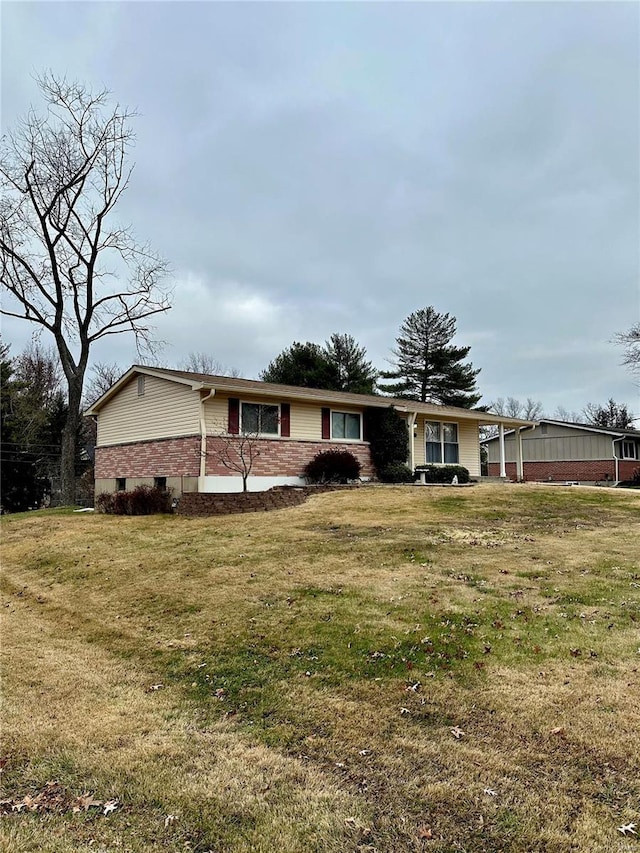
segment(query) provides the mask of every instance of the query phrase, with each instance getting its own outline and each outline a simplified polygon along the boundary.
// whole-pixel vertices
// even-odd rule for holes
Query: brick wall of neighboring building
[[[198,435],[180,438],[167,439],[96,448],[95,479],[107,479],[119,477],[135,478],[161,476],[199,476],[201,439]],[[360,462],[362,467],[361,474],[364,478],[374,475],[368,444],[343,442],[280,440],[261,439],[256,442],[259,454],[255,460],[251,472],[252,476],[276,476],[291,477],[300,476],[305,465],[319,452],[331,449],[349,450]],[[208,436],[207,445],[206,476],[237,476],[237,472],[232,472],[223,466],[216,451],[216,446],[223,447],[222,439]]]
[[[569,481],[594,482],[615,481],[615,461],[611,459],[602,460],[523,462],[524,479],[531,482],[536,481],[560,482]],[[636,460],[619,460],[618,467],[620,480],[626,480],[631,478],[635,469],[640,468],[640,462]],[[506,462],[506,476],[512,480],[516,481],[516,464],[512,462]],[[488,476],[499,476],[500,472],[499,463],[488,463]]]
[[[140,442],[96,448],[95,457],[95,480],[120,477],[135,478],[161,476],[173,477],[178,476],[199,476],[201,439],[198,435],[188,437]]]

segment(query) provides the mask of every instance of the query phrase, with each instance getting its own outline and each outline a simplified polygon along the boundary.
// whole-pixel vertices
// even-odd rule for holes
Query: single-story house
[[[640,467],[640,430],[607,428],[547,419],[541,419],[535,428],[526,428],[519,431],[524,479],[528,481],[596,483],[601,482],[615,483],[631,479],[635,470]],[[516,432],[507,432],[504,436],[504,448],[502,455],[505,460],[502,472],[512,479],[516,479]],[[501,475],[500,450],[500,437],[496,436],[483,442],[487,450],[488,475]]]
[[[134,365],[85,412],[98,420],[95,459],[96,494],[131,488],[143,484],[171,487],[176,495],[186,492],[234,492],[242,489],[242,477],[224,465],[222,456],[251,433],[257,454],[248,480],[249,490],[258,491],[277,485],[303,485],[302,469],[318,452],[331,448],[348,449],[361,461],[363,479],[374,476],[363,416],[367,409],[393,406],[406,420],[409,433],[409,467],[425,463],[464,465],[473,477],[480,477],[479,425],[499,425],[500,430],[530,426],[532,422],[471,410],[385,397],[280,385],[245,379]]]

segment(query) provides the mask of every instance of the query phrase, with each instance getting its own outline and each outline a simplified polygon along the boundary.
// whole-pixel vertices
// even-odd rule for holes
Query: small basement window
[[[116,478],[116,491],[125,491],[126,489],[126,478]]]
[[[161,476],[159,477],[154,477],[154,488],[159,489],[166,492],[167,486],[167,480],[166,476]]]

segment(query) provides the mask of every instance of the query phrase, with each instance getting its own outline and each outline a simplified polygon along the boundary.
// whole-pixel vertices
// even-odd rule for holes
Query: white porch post
[[[518,426],[515,431],[516,463],[516,478],[518,482],[522,482],[524,480],[523,465],[523,452],[521,430]]]
[[[505,453],[504,426],[501,422],[499,425],[499,446],[500,468],[500,477],[505,478],[506,476]]]
[[[412,472],[415,470],[415,427],[417,415],[417,412],[411,412],[407,419],[407,425],[409,433],[409,466]]]

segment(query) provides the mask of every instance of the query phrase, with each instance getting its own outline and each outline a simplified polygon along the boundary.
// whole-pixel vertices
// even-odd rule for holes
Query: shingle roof
[[[640,439],[640,430],[603,427],[582,423],[561,421],[553,419],[541,418],[538,422],[539,425],[546,424],[602,434],[610,435],[616,438],[636,438]],[[497,435],[482,441],[483,444],[499,440]]]
[[[166,368],[159,368],[140,365],[133,365],[108,391],[87,410],[87,414],[96,414],[103,405],[137,372],[174,380],[184,384],[188,384],[195,388],[211,388],[237,394],[247,393],[267,397],[275,397],[296,400],[306,400],[356,406],[386,407],[393,406],[398,409],[466,420],[480,421],[484,423],[497,423],[501,421],[506,425],[515,426],[533,425],[533,422],[520,419],[505,418],[489,413],[482,413],[478,411],[379,395],[371,395],[271,383],[234,377],[213,375]]]

